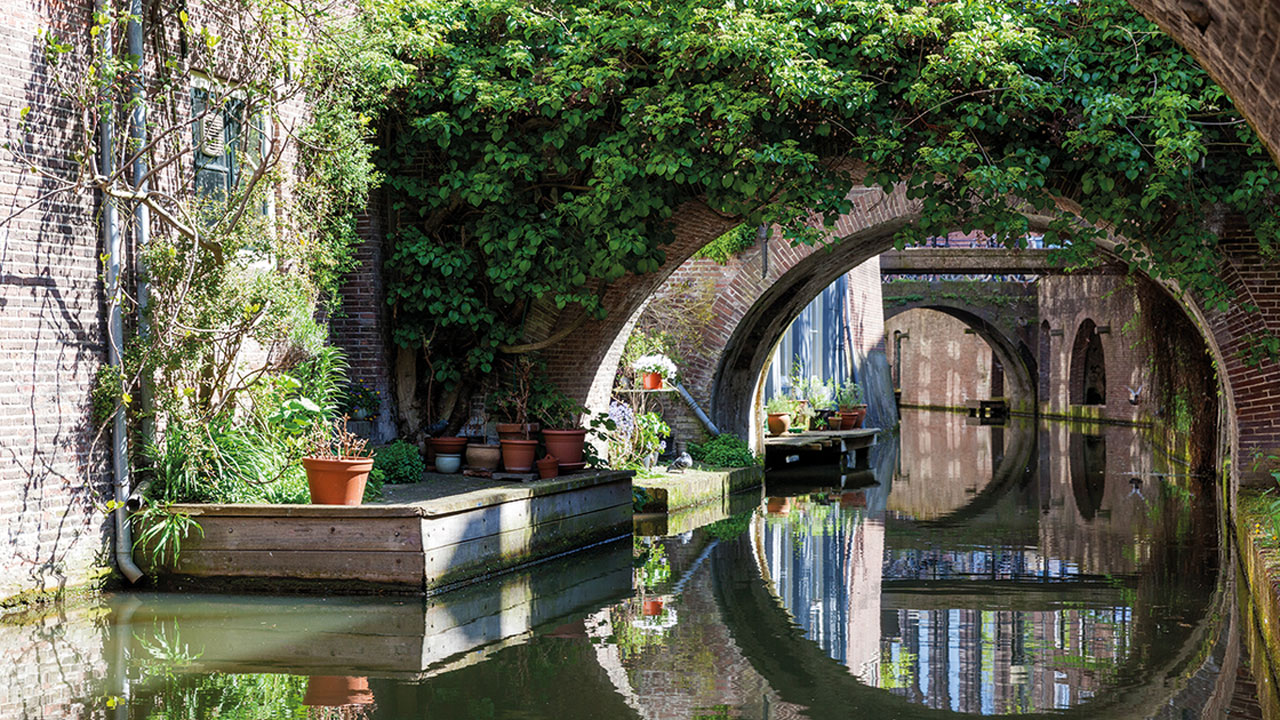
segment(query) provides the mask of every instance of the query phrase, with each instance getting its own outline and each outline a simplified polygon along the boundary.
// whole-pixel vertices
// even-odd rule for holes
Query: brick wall
[[[926,309],[911,309],[889,318],[885,323],[886,350],[890,366],[899,369],[898,387],[901,391],[901,403],[905,406],[915,405],[950,407],[964,407],[966,400],[991,398],[992,350],[984,340],[969,331],[964,322],[940,312]],[[906,335],[897,342],[893,341],[896,335]],[[900,348],[901,358],[895,353]]]
[[[0,219],[35,201],[34,208],[0,226],[0,510],[0,599],[24,591],[79,584],[86,581],[108,540],[108,518],[94,507],[106,501],[110,487],[105,438],[95,445],[89,412],[89,390],[105,352],[98,256],[102,251],[94,219],[95,203],[92,196],[62,194],[36,202],[53,184],[37,175],[23,173],[7,154],[0,156]],[[53,3],[40,0],[4,0],[0,28],[0,116],[4,117],[4,142],[19,143],[51,167],[70,172],[63,148],[81,127],[55,93],[39,32],[47,29],[74,40],[88,38],[91,2]],[[15,120],[23,107],[31,107],[31,131],[19,136]]]

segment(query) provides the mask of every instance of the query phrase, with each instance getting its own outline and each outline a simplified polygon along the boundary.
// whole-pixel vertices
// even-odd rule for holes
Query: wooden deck
[[[524,484],[428,474],[421,484],[387,487],[386,501],[354,507],[313,505],[174,505],[173,511],[191,514],[204,532],[184,538],[177,561],[148,568],[148,553],[138,553],[143,566],[168,584],[237,588],[350,593],[374,591],[427,594],[630,533],[631,529],[631,472],[598,471]]]
[[[807,431],[800,433],[784,433],[784,435],[765,437],[766,456],[779,457],[784,460],[783,465],[799,460],[799,450],[818,451],[838,448],[842,454],[852,454],[850,467],[861,468],[867,467],[870,446],[874,444],[880,428],[865,428],[860,429],[837,431],[829,430]]]

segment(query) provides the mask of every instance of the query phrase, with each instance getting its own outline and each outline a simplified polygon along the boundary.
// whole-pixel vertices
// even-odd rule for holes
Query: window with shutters
[[[195,151],[195,190],[199,198],[217,203],[226,202],[255,169],[264,156],[265,124],[261,115],[246,118],[246,103],[240,98],[219,92],[214,81],[197,78],[192,89],[192,116],[196,119],[193,125]],[[264,203],[263,213],[270,209]]]

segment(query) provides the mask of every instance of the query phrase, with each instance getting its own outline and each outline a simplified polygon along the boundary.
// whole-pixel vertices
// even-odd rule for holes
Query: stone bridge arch
[[[895,231],[917,220],[918,209],[899,187],[889,194],[875,188],[857,187],[849,194],[854,210],[837,221],[832,234],[840,240],[822,248],[772,246],[769,276],[760,278],[760,266],[747,257],[739,267],[730,269],[724,287],[717,287],[716,312],[724,311],[715,333],[715,343],[723,346],[708,388],[702,391],[719,429],[754,436],[753,408],[761,386],[761,370],[785,329],[805,304],[839,275],[890,248]],[[1256,451],[1280,451],[1280,402],[1268,389],[1280,385],[1280,364],[1267,360],[1252,366],[1246,362],[1251,342],[1263,333],[1280,331],[1280,268],[1265,262],[1247,228],[1228,224],[1218,230],[1225,259],[1220,272],[1238,294],[1239,304],[1225,310],[1205,311],[1171,283],[1160,283],[1195,323],[1219,371],[1219,449],[1240,460]],[[537,322],[542,338],[574,328],[573,336],[548,348],[546,355],[552,381],[596,411],[606,407],[622,349],[640,310],[661,284],[689,267],[685,265],[696,251],[734,225],[700,203],[688,203],[672,217],[677,241],[667,247],[666,263],[656,272],[624,278],[603,291],[603,302],[608,314],[602,319],[584,319],[575,311],[548,315]],[[1232,481],[1265,482],[1270,476],[1239,461],[1231,464]],[[1105,252],[1113,249],[1118,239],[1105,237],[1099,244]],[[1044,227],[1048,218],[1031,217],[1033,227]],[[1242,310],[1251,303],[1263,309],[1259,314]],[[1077,211],[1067,200],[1061,209]]]
[[[1034,412],[1039,404],[1039,360],[1032,348],[1038,348],[1038,301],[1035,286],[1012,282],[984,283],[983,287],[990,291],[973,295],[951,292],[953,288],[973,285],[972,281],[942,281],[926,282],[894,282],[885,286],[885,320],[914,309],[931,310],[945,314],[962,322],[988,344],[1003,368],[1008,386],[1005,393],[1015,411]]]

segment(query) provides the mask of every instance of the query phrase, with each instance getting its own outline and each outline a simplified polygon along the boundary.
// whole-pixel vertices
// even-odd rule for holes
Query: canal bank
[[[430,594],[631,533],[632,472],[605,470],[522,484],[428,472],[421,483],[386,487],[383,501],[357,506],[234,504],[221,505],[177,504],[169,511],[190,515],[202,528],[184,539],[177,557],[158,560],[147,552],[138,553],[143,566],[163,588],[287,592]]]
[[[709,469],[691,469],[679,474],[671,474],[633,481],[637,491],[635,511],[642,513],[671,513],[700,506],[727,505],[730,497],[738,493],[762,486],[764,479],[764,469],[761,465],[741,468]]]
[[[1241,616],[1243,620],[1243,640],[1247,647],[1262,717],[1268,720],[1280,719],[1280,683],[1277,679],[1277,671],[1280,667],[1280,545],[1268,508],[1273,499],[1260,493],[1243,490],[1237,500],[1234,528],[1239,553],[1239,564],[1244,585],[1240,594]]]

